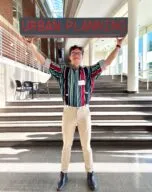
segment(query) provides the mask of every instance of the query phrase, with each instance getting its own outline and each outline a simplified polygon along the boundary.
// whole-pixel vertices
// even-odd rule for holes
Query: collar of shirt
[[[75,70],[75,71],[80,69],[81,67],[82,66],[75,67],[74,65],[70,64],[69,63],[69,67],[74,70]]]

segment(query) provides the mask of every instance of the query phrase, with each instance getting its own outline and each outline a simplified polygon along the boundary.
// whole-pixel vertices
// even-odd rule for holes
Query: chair
[[[32,100],[33,98],[33,82],[29,81],[24,81],[22,85],[24,91],[29,91],[30,92],[31,90],[32,96]]]
[[[18,80],[15,80],[16,86],[15,94],[14,97],[16,97],[16,93],[19,92],[20,92],[20,96],[18,97],[21,97],[21,92],[25,92],[24,91],[22,87],[22,83]]]

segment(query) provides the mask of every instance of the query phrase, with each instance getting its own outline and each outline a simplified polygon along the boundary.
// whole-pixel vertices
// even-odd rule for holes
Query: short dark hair
[[[76,49],[78,49],[82,52],[82,56],[84,54],[84,50],[83,47],[76,45],[72,46],[71,46],[69,50],[69,55],[71,55],[71,52]]]

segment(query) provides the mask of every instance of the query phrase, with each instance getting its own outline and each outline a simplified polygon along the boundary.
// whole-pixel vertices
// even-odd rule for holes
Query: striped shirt
[[[94,87],[94,83],[95,79],[97,79],[105,68],[104,60],[100,60],[100,61],[95,64],[96,65],[81,67],[83,66],[79,66],[76,70],[72,65],[67,65],[62,67],[52,62],[51,63],[49,69],[49,71],[56,79],[59,83],[61,94],[65,105],[73,106],[75,107],[79,107],[84,105],[89,104]]]

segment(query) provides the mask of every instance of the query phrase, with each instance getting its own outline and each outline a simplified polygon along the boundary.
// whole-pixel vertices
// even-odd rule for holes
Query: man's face
[[[72,49],[70,56],[69,57],[72,65],[75,65],[73,66],[78,67],[81,63],[83,58],[82,51],[78,49],[74,49],[73,51]]]

